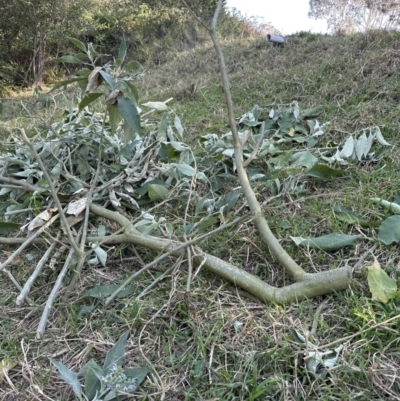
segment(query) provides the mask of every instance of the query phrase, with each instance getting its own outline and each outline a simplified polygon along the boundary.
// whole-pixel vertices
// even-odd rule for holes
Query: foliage
[[[310,0],[310,7],[309,16],[316,18],[321,18],[326,19],[331,30],[335,32],[349,33],[374,29],[394,29],[400,25],[400,6],[398,1],[392,0]]]
[[[60,362],[50,358],[53,365],[58,369],[60,377],[71,386],[78,400],[83,400],[96,401],[105,400],[110,401],[123,400],[127,398],[126,394],[134,392],[140,385],[143,381],[148,373],[148,369],[144,368],[132,368],[124,369],[121,367],[123,360],[127,339],[130,332],[125,332],[108,352],[104,362],[103,367],[101,367],[92,359],[83,366],[79,373],[73,372]],[[84,377],[84,391],[83,393],[79,378]]]

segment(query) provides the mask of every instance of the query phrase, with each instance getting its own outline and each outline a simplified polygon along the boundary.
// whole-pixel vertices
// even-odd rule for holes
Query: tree
[[[309,16],[317,19],[326,19],[329,27],[333,32],[351,32],[364,31],[372,29],[394,29],[400,25],[400,3],[396,0],[310,0],[309,4],[310,8],[309,12]]]

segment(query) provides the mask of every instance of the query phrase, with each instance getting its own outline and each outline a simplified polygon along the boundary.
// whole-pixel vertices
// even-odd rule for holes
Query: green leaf
[[[112,364],[116,364],[117,366],[121,366],[123,361],[123,357],[125,352],[126,343],[130,332],[126,330],[126,332],[122,334],[118,341],[115,344],[108,352],[105,359],[103,367],[103,370],[106,375],[109,369]]]
[[[127,47],[125,38],[124,36],[121,42],[118,55],[118,59],[120,59],[122,63],[123,62],[126,56],[127,51]]]
[[[49,358],[52,364],[57,368],[59,372],[59,376],[67,383],[71,386],[75,394],[78,398],[80,401],[82,398],[82,391],[81,386],[78,379],[78,375],[74,372],[69,369],[63,364],[62,363],[51,358]]]
[[[122,117],[133,130],[140,135],[141,134],[140,117],[136,107],[133,103],[131,99],[120,96],[118,99],[118,108]]]
[[[92,312],[95,308],[95,306],[93,305],[83,305],[80,309],[77,315],[77,318],[80,319],[84,317],[86,315]]]
[[[71,55],[66,55],[68,56],[63,56],[53,61],[66,63],[79,64],[85,64],[85,62]]]
[[[116,289],[120,287],[120,285],[118,284],[110,284],[108,285],[100,286],[96,286],[86,291],[83,296],[84,296],[102,299],[107,297],[111,295]],[[129,285],[125,287],[125,289],[120,292],[117,297],[120,298],[125,297],[132,294],[134,291],[134,287],[133,285]]]
[[[359,236],[349,235],[336,233],[332,233],[327,235],[312,238],[292,237],[290,238],[298,245],[307,246],[311,248],[321,249],[327,251],[333,251],[341,249],[347,246],[352,246],[359,238]]]
[[[310,168],[318,161],[318,158],[313,155],[312,153],[307,150],[307,151],[295,153],[292,157],[295,166],[299,166],[303,167]]]
[[[183,128],[180,120],[178,116],[175,116],[174,123],[175,127],[177,130],[180,137],[181,137],[182,139],[184,130]]]
[[[101,389],[102,384],[99,378],[103,375],[103,371],[100,366],[95,363],[95,361],[91,360],[92,362],[91,366],[89,366],[87,372],[85,376],[85,382],[84,386],[85,390],[85,394],[89,401],[93,400],[96,396],[96,393],[99,394]]]
[[[383,303],[387,303],[394,295],[397,289],[397,285],[395,280],[389,277],[385,271],[381,267],[376,259],[372,265],[367,267],[368,273],[367,278],[370,290],[372,294],[372,299]]]
[[[343,175],[344,171],[342,170],[334,169],[326,165],[316,164],[310,169],[306,172],[307,175],[313,177],[321,179],[326,179],[336,177]]]
[[[142,367],[138,367],[134,368],[129,368],[124,371],[125,375],[129,378],[136,378],[137,380],[137,384],[138,388],[139,386],[143,381],[149,372],[149,369]]]
[[[3,103],[1,101],[0,103],[0,114],[2,114],[4,109]]]
[[[338,205],[334,205],[333,209],[334,211],[335,217],[339,220],[344,222],[348,224],[358,224],[363,227],[378,227],[380,226],[380,222],[376,222],[364,219],[362,216],[342,206]]]
[[[115,90],[116,86],[115,79],[111,75],[107,73],[103,70],[99,70],[99,72],[107,83],[108,83],[111,88],[111,90]]]
[[[0,234],[4,234],[15,231],[20,230],[18,229],[22,226],[20,224],[9,222],[0,221]]]
[[[131,70],[139,68],[143,67],[142,66],[138,61],[133,60],[129,62],[124,66],[125,71],[126,70]]]
[[[149,184],[148,187],[148,193],[150,200],[154,201],[167,199],[169,194],[169,190],[163,186],[161,185],[153,184]]]
[[[101,93],[91,93],[87,95],[80,101],[79,106],[79,111],[80,111],[86,107],[88,105],[93,102],[101,96],[104,95]]]
[[[103,250],[100,246],[96,246],[96,244],[92,244],[92,248],[94,248],[94,251],[98,259],[103,266],[104,267],[106,267],[107,256],[107,252]]]
[[[192,177],[196,172],[196,170],[192,167],[189,165],[185,163],[182,163],[178,165],[178,170],[183,174],[187,176],[188,176]]]
[[[78,77],[76,78],[70,78],[72,79],[62,81],[57,83],[52,87],[51,91],[53,91],[59,88],[67,85],[71,83],[78,82],[78,83],[87,81],[87,77]],[[86,87],[86,84],[85,85]]]
[[[114,134],[116,131],[122,118],[118,108],[114,107],[110,107],[109,110],[109,120],[111,131]]]
[[[131,92],[134,97],[135,101],[138,102],[139,100],[139,95],[138,91],[136,87],[132,82],[126,80],[122,81],[128,86]]]
[[[83,42],[75,38],[69,37],[66,38],[71,41],[74,45],[84,52],[86,53],[86,47]]]
[[[382,242],[383,244],[388,245],[392,244],[393,242],[398,243],[400,242],[400,215],[395,215],[389,217],[383,221],[378,234],[378,240]]]

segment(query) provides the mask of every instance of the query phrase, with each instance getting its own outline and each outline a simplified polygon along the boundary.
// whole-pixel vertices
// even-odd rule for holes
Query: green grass
[[[120,262],[110,266],[85,269],[81,284],[70,303],[59,298],[53,311],[43,340],[36,340],[34,334],[45,302],[58,273],[46,270],[31,293],[36,305],[17,307],[14,302],[18,293],[4,274],[0,276],[0,361],[11,361],[13,366],[5,375],[0,375],[0,400],[47,399],[65,401],[74,399],[72,392],[53,372],[47,357],[57,358],[75,371],[92,357],[100,364],[107,351],[124,330],[129,329],[131,333],[126,360],[129,364],[149,367],[153,372],[133,398],[137,400],[192,400],[319,400],[393,400],[400,393],[399,322],[395,320],[370,331],[371,326],[396,316],[400,313],[399,295],[384,305],[371,300],[364,270],[356,272],[352,289],[329,296],[283,306],[261,304],[242,291],[203,270],[196,276],[190,293],[186,293],[186,267],[185,263],[140,301],[134,298],[158,276],[158,270],[145,274],[135,284],[135,294],[106,308],[99,301],[82,296],[85,290],[99,284],[119,283],[137,267],[152,260],[155,253],[137,249],[138,259],[123,261],[134,254],[131,249],[121,247],[111,256]],[[399,131],[400,77],[398,72],[400,33],[373,32],[349,36],[325,36],[303,33],[290,37],[286,48],[274,48],[263,39],[255,37],[223,42],[237,117],[248,111],[256,104],[268,108],[298,100],[302,108],[323,105],[326,111],[318,120],[331,122],[328,139],[338,142],[354,132],[374,124],[379,125],[387,141],[396,146]],[[394,145],[377,164],[365,163],[347,168],[344,177],[327,182],[309,181],[306,193],[275,199],[264,208],[272,228],[294,259],[310,272],[356,263],[359,258],[371,245],[365,239],[355,247],[332,253],[297,248],[289,237],[320,235],[334,231],[372,236],[375,230],[349,226],[335,218],[332,208],[336,202],[371,219],[384,219],[388,213],[368,199],[377,196],[390,200],[398,193],[399,150]],[[176,98],[171,105],[181,117],[189,143],[198,144],[200,136],[209,132],[222,134],[229,131],[220,77],[212,45],[207,43],[196,49],[170,55],[165,64],[149,68],[138,84],[142,103]],[[274,285],[283,285],[289,281],[269,255],[250,224],[208,239],[203,245],[207,251],[233,262]],[[338,340],[344,345],[337,364],[326,381],[313,379],[304,369],[302,355],[305,350],[290,339],[290,328],[305,334],[311,329],[317,308],[326,298],[327,303],[318,319],[317,340],[322,345]],[[6,101],[1,130],[2,139],[7,139],[15,127],[23,127],[30,132],[50,121],[56,121],[68,101],[73,103],[76,93],[55,94],[50,107],[44,108],[40,102],[46,95],[28,97],[29,103],[26,110],[16,101]],[[400,282],[398,245],[377,248],[374,255],[392,278]],[[29,276],[33,263],[22,256],[10,269],[21,282]],[[78,317],[82,305],[95,305],[93,314]],[[1,262],[12,250],[4,246],[0,253]],[[189,91],[193,83],[198,88],[194,94]]]

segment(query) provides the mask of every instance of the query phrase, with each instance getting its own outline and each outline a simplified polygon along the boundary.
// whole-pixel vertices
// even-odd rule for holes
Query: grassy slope
[[[55,355],[72,369],[93,357],[100,362],[111,343],[128,327],[132,333],[129,343],[128,363],[154,366],[163,384],[153,374],[134,399],[159,400],[163,391],[167,400],[356,400],[387,399],[387,389],[400,393],[398,342],[398,324],[367,331],[368,327],[398,314],[399,297],[383,306],[370,300],[364,273],[356,273],[357,282],[351,290],[329,297],[320,317],[317,333],[321,345],[360,332],[353,340],[346,341],[338,364],[327,382],[315,381],[306,375],[301,367],[301,349],[289,341],[289,329],[294,328],[304,333],[311,328],[316,310],[325,299],[316,299],[286,306],[262,306],[204,271],[195,278],[190,295],[185,294],[186,275],[182,272],[159,285],[151,297],[140,302],[130,299],[107,310],[99,307],[89,319],[78,319],[77,314],[84,299],[71,305],[60,302],[53,314],[44,342],[34,341],[34,333],[41,313],[36,309],[14,307],[15,291],[4,277],[0,277],[1,316],[0,359],[9,358],[17,364],[0,386],[0,400],[18,394],[18,400],[32,399],[34,394],[42,400],[41,391],[54,400],[73,400],[73,394],[53,375],[49,375],[49,365],[45,357]],[[378,124],[389,143],[396,144],[399,130],[400,80],[400,34],[371,33],[348,37],[334,37],[306,34],[292,37],[284,49],[272,47],[260,38],[225,42],[224,46],[237,116],[247,111],[257,104],[265,108],[298,100],[302,108],[323,104],[327,111],[320,120],[331,121],[329,136],[334,140],[342,139],[355,130]],[[378,165],[365,164],[347,169],[346,178],[310,187],[309,196],[318,194],[326,196],[279,200],[268,210],[273,228],[295,258],[310,270],[355,263],[369,245],[361,243],[357,248],[330,254],[314,251],[301,251],[292,245],[288,235],[316,235],[334,231],[358,233],[358,229],[335,220],[331,208],[332,202],[338,202],[367,216],[382,217],[385,212],[368,201],[370,195],[393,199],[399,188],[398,171],[399,151],[394,147]],[[143,101],[176,98],[173,106],[181,117],[191,142],[195,143],[200,135],[210,132],[224,133],[228,130],[223,94],[213,48],[204,46],[193,51],[173,55],[166,64],[150,69],[139,85]],[[216,254],[230,259],[275,284],[281,284],[280,271],[254,236],[252,227],[243,227],[240,232],[224,233],[208,242],[208,247]],[[398,246],[381,248],[375,254],[391,276],[399,279]],[[51,272],[31,296],[39,303],[45,301],[55,274]],[[130,267],[129,263],[109,268],[104,272],[119,282]],[[99,283],[110,283],[97,273],[87,272],[84,284],[86,288]],[[149,275],[138,282],[138,292],[149,284],[153,277]],[[15,274],[22,282],[28,271],[14,268]],[[279,220],[290,222],[290,230],[279,227]],[[198,87],[195,95],[189,94],[192,83]]]

